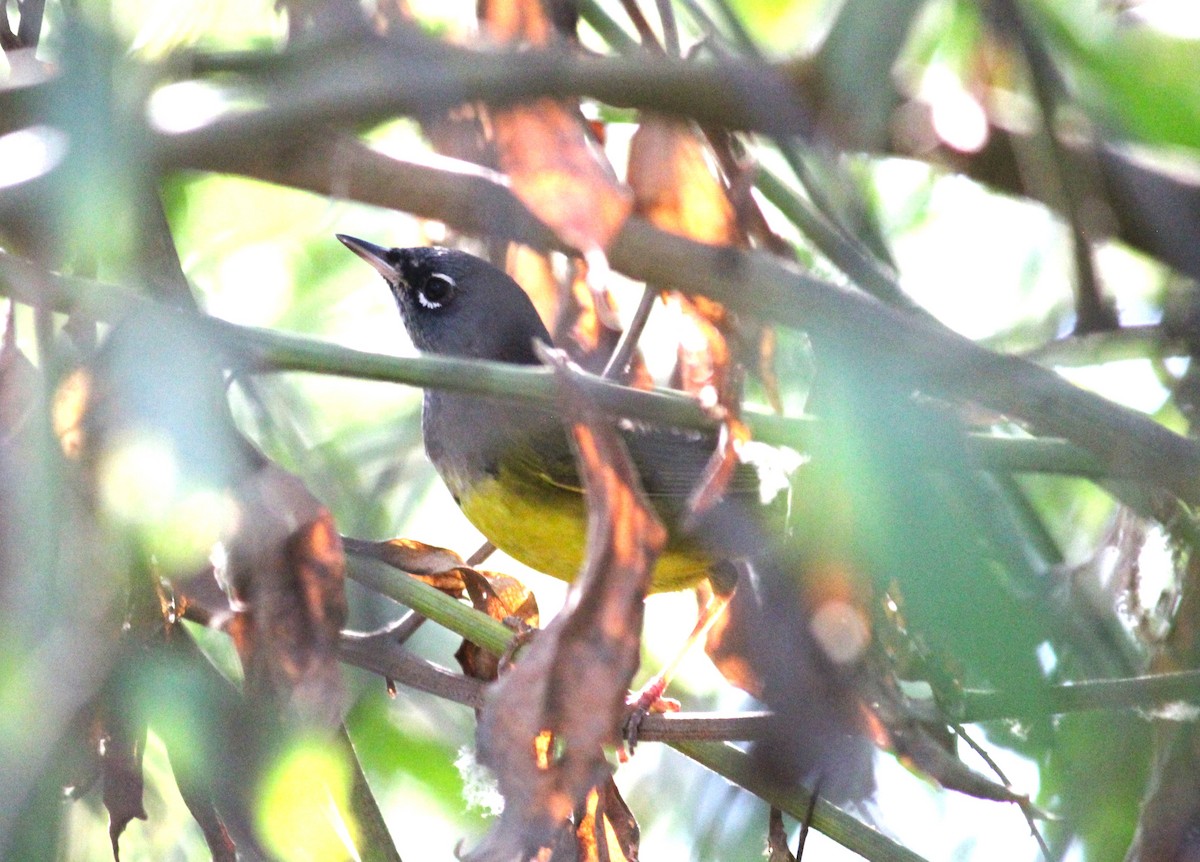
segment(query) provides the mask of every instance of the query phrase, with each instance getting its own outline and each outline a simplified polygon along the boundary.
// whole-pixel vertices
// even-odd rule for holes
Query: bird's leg
[[[683,645],[669,662],[656,673],[639,691],[631,693],[627,700],[628,716],[625,726],[625,734],[630,754],[637,745],[637,735],[642,719],[649,713],[674,712],[679,711],[680,705],[678,701],[663,697],[665,690],[684,658],[695,648],[696,644],[704,642],[709,632],[728,607],[731,593],[718,594],[709,590],[707,600],[701,609],[695,626]]]
[[[476,568],[484,562],[497,550],[495,545],[491,541],[486,541],[466,560],[466,565],[472,568]]]

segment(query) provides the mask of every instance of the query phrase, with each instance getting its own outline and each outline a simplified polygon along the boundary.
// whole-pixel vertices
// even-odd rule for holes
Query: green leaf
[[[1042,31],[1067,64],[1079,84],[1079,94],[1090,115],[1114,133],[1146,144],[1181,147],[1200,151],[1200,66],[1196,63],[1200,46],[1193,40],[1180,39],[1146,28],[1098,26],[1094,20],[1071,19],[1065,5],[1043,2],[1037,3],[1037,17]]]

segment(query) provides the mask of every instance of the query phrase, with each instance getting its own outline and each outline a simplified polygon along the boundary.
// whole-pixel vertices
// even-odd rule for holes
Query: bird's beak
[[[387,261],[386,256],[388,249],[357,238],[337,233],[336,237],[348,248],[378,271],[384,278],[390,282],[394,281],[397,275],[397,269]]]

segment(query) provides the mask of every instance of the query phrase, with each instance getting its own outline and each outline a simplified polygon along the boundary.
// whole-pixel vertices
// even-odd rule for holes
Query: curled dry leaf
[[[268,463],[236,488],[243,526],[229,542],[228,577],[245,623],[233,629],[241,636],[235,638],[246,673],[246,694],[290,706],[298,716],[331,727],[341,720],[342,684],[336,649],[347,611],[344,590],[345,559],[340,538],[331,517],[298,478]]]
[[[575,833],[575,858],[583,862],[637,862],[641,830],[611,776],[603,784],[589,792],[577,821]],[[558,858],[558,853],[551,857],[552,861]]]
[[[459,597],[464,594],[465,588],[460,569],[465,564],[460,555],[451,550],[413,540],[401,538],[375,542],[343,537],[343,543],[347,553],[376,559],[404,572],[452,596]]]
[[[569,35],[560,32],[550,13],[549,3],[542,0],[480,0],[478,7],[478,16],[489,37],[499,42],[518,43],[542,47],[546,46],[561,36]]]
[[[340,719],[341,686],[335,646],[345,618],[344,559],[340,538],[327,511],[298,478],[270,463],[240,434],[230,413],[220,359],[210,336],[199,331],[186,316],[163,310],[132,315],[111,333],[94,365],[82,427],[83,445],[81,460],[95,505],[123,514],[111,496],[127,475],[137,480],[156,470],[172,473],[171,499],[164,505],[178,507],[180,518],[188,513],[188,501],[215,496],[226,502],[210,541],[225,552],[224,576],[242,618],[232,629],[246,670],[246,693],[279,705],[290,703],[302,714],[327,725]],[[132,530],[149,518],[145,507],[125,520]],[[176,578],[183,572],[164,571],[163,577]]]
[[[502,622],[520,627],[524,631],[530,631],[539,625],[539,612],[535,596],[529,588],[514,577],[494,572],[485,572],[463,567],[458,570],[474,608]],[[482,649],[465,639],[455,655],[464,673],[475,678],[491,681],[497,679],[500,656]]]
[[[505,269],[526,291],[556,344],[566,350],[572,360],[593,371],[605,362],[617,337],[616,332],[603,324],[597,309],[597,300],[587,283],[585,271],[578,265],[573,265],[569,273],[564,273],[562,279],[555,271],[549,256],[522,245],[515,244],[510,246]]]
[[[560,334],[558,322],[563,313],[563,292],[549,256],[523,244],[514,243],[509,246],[505,263],[505,270],[522,288],[529,296],[543,323],[558,343]]]
[[[499,823],[467,860],[529,859],[542,848],[555,846],[567,822],[591,789],[610,774],[603,748],[618,743],[626,693],[637,666],[644,600],[654,564],[667,536],[645,501],[632,466],[615,431],[575,388],[560,354],[553,359],[562,387],[565,414],[573,418],[572,435],[577,450],[589,509],[587,558],[580,576],[572,583],[566,607],[533,641],[516,664],[490,691],[480,719],[478,735],[479,759],[495,773],[506,804]]]
[[[545,97],[529,103],[488,110],[498,166],[509,177],[513,193],[569,246],[585,253],[606,249],[633,209],[630,191],[621,185],[575,104]],[[556,20],[544,0],[486,0],[478,7],[481,26],[497,41],[545,46],[560,36],[572,37],[566,30],[573,22]]]
[[[644,117],[630,144],[628,180],[634,194],[635,211],[662,229],[709,244],[743,246],[748,243],[708,145],[699,130],[689,123],[650,114]],[[673,386],[697,397],[703,405],[731,418],[739,415],[741,380],[728,344],[735,343],[732,320],[722,305],[705,298],[671,294],[668,300],[678,309],[679,338]],[[745,434],[744,426],[726,427],[726,446],[715,455],[702,486],[695,494],[692,503],[706,508],[722,494],[735,465],[734,439]]]
[[[490,117],[499,167],[509,178],[513,193],[570,247],[586,253],[607,248],[632,211],[632,200],[629,191],[620,184],[605,156],[591,136],[577,108],[565,102],[544,98],[530,103],[491,110]]]
[[[754,560],[755,579],[741,579],[725,613],[709,634],[705,648],[726,677],[767,703],[773,710],[763,738],[755,744],[754,755],[765,775],[785,784],[821,781],[823,795],[837,801],[862,801],[873,789],[872,757],[869,718],[863,707],[861,687],[865,656],[833,655],[814,622],[822,605],[819,597],[805,590],[802,574],[811,571],[811,564],[792,548],[770,548]],[[743,525],[726,524],[724,530],[740,529],[753,535],[758,528],[752,521]],[[737,520],[737,512],[726,512],[726,520]]]
[[[143,803],[143,790],[142,759],[146,742],[147,728],[144,722],[134,728],[125,727],[122,721],[106,723],[106,734],[100,742],[103,803],[110,816],[109,833],[114,860],[120,860],[119,838],[130,821],[137,819],[146,820],[148,816]]]
[[[748,426],[739,419],[728,416],[720,428],[718,446],[709,461],[701,478],[688,501],[689,511],[696,513],[704,513],[713,508],[722,498],[740,463],[739,446],[750,441],[750,432]]]
[[[723,185],[717,177],[715,164],[701,135],[688,123],[655,115],[645,115],[630,143],[628,181],[633,192],[636,211],[656,225],[670,232],[713,245],[745,244],[737,226],[736,214]]]
[[[166,586],[135,581],[128,599],[116,670],[98,700],[93,727],[99,759],[103,803],[109,814],[109,833],[114,859],[119,860],[119,839],[130,821],[149,819],[143,803],[144,783],[142,764],[148,730],[148,713],[129,681],[145,673],[148,665],[146,659],[162,646],[171,620],[169,613],[173,601]]]

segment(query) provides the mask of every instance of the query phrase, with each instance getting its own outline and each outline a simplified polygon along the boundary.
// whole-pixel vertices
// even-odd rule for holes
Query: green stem
[[[215,341],[229,349],[237,363],[272,371],[306,372],[521,399],[550,407],[556,403],[557,390],[549,370],[436,356],[400,357],[364,352],[289,333],[240,326],[206,316],[170,308],[172,314],[188,315],[196,325],[212,331]],[[98,320],[114,324],[132,311],[165,308],[142,295],[119,286],[48,273],[23,260],[0,252],[0,292],[21,302],[62,311],[81,310]],[[1050,437],[1026,438],[971,434],[966,437],[969,452],[984,468],[1024,472],[1044,472],[1091,477],[1144,478],[1135,463],[1117,461],[1108,465],[1089,452],[1065,440]],[[674,391],[638,391],[592,375],[582,375],[585,387],[603,408],[618,415],[684,428],[713,428],[714,420],[692,399]],[[744,416],[756,440],[806,451],[819,424],[812,417],[782,417],[749,409]]]
[[[428,585],[379,561],[361,557],[353,557],[349,575],[355,581],[416,611],[488,651],[500,655],[509,648],[515,633],[501,623]]]
[[[678,741],[669,744],[679,752],[799,820],[803,820],[810,806],[811,794],[801,787],[781,788],[769,781],[761,768],[753,762],[752,757],[727,743]],[[812,818],[812,826],[841,845],[875,862],[924,862],[921,857],[823,799],[818,799]]]

